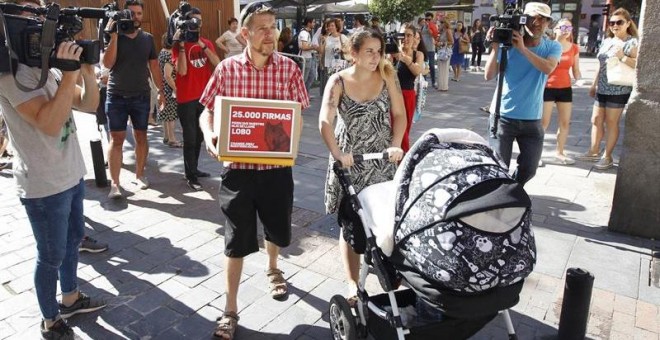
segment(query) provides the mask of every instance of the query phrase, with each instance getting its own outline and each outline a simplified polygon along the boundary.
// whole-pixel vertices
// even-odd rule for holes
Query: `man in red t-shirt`
[[[200,36],[195,42],[189,41],[194,39],[194,32],[182,32],[179,28],[173,37],[176,42],[172,51],[172,57],[177,73],[175,78],[177,107],[177,113],[182,127],[183,137],[183,152],[185,175],[188,186],[195,191],[201,191],[202,187],[198,180],[199,177],[208,177],[209,174],[198,169],[198,162],[203,136],[199,126],[199,118],[204,108],[199,102],[201,96],[215,66],[219,63],[219,59],[215,51],[213,42]],[[199,29],[201,29],[201,11],[197,8],[193,8],[183,16],[182,20],[199,20]]]

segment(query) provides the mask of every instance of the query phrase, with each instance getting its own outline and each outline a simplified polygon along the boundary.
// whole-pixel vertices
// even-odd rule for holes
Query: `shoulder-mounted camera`
[[[193,7],[186,1],[181,1],[177,9],[169,17],[168,22],[167,41],[171,44],[174,40],[174,35],[177,29],[181,31],[181,34],[178,40],[185,42],[190,42],[194,43],[198,41],[200,32],[201,20],[192,16]]]
[[[492,42],[500,43],[506,46],[512,46],[513,31],[517,31],[524,35],[523,29],[528,19],[527,15],[523,14],[522,5],[515,0],[511,1],[506,1],[506,6],[502,15],[491,16],[490,20],[493,24],[495,28],[493,34]]]

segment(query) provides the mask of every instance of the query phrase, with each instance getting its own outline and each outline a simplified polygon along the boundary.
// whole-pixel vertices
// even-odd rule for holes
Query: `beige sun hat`
[[[537,2],[530,2],[525,5],[524,13],[525,15],[534,16],[540,15],[545,17],[548,18],[552,19],[551,12],[551,10],[549,6],[543,3]]]

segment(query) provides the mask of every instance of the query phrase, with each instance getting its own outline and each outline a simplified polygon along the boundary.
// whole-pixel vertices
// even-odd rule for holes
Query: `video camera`
[[[524,35],[523,28],[527,22],[529,16],[523,14],[522,5],[515,0],[506,0],[506,6],[502,15],[491,16],[490,20],[493,24],[495,28],[493,34],[493,38],[492,42],[500,43],[506,46],[512,46],[513,31],[517,31]]]
[[[116,1],[112,1],[103,7],[106,11],[105,16],[100,24],[104,30],[106,26],[109,18],[113,19],[116,23],[115,28],[110,31],[104,32],[108,34],[116,30],[117,33],[124,35],[134,33],[136,29],[135,24],[132,17],[132,11],[129,9],[120,10],[120,9]]]
[[[395,32],[390,32],[385,34],[384,38],[385,42],[385,53],[388,54],[392,54],[399,53],[399,40],[403,39],[404,35],[403,33]]]
[[[31,67],[48,68],[56,68],[66,71],[77,70],[81,63],[94,64],[99,62],[100,56],[100,42],[96,40],[75,40],[74,36],[83,29],[82,18],[103,18],[106,14],[105,9],[93,8],[61,8],[58,4],[53,3],[45,7],[31,7],[5,3],[0,3],[1,28],[0,39],[0,73],[15,71],[18,63],[24,64]],[[79,61],[55,59],[54,52],[61,42],[74,41],[83,49]],[[35,17],[28,17],[19,15],[24,12],[34,13]]]
[[[177,29],[181,30],[181,35],[179,39],[184,42],[196,43],[199,39],[199,31],[201,24],[201,20],[197,18],[193,17],[189,14],[193,7],[185,0],[180,2],[178,8],[170,16],[168,20],[167,40],[171,45],[174,40],[174,35]]]

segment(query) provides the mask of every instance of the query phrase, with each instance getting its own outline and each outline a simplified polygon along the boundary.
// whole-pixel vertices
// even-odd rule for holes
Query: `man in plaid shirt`
[[[227,285],[225,310],[214,333],[219,338],[232,339],[238,320],[237,296],[244,257],[259,250],[257,239],[257,215],[264,226],[265,246],[269,259],[267,274],[270,283],[269,287],[272,298],[280,299],[287,295],[287,284],[277,266],[277,259],[280,248],[288,246],[291,240],[291,216],[293,201],[293,180],[291,167],[238,163],[225,163],[225,170],[221,177],[219,196],[220,205],[225,218],[225,245]],[[223,96],[296,101],[301,103],[303,110],[309,106],[309,100],[299,67],[290,59],[274,53],[277,40],[275,14],[266,3],[254,2],[244,8],[239,21],[241,28],[240,34],[247,42],[247,47],[242,54],[223,60],[216,68],[200,100],[205,109],[200,118],[200,123],[208,153],[217,158],[218,152],[216,148],[217,137],[213,134],[213,113],[215,96]]]

